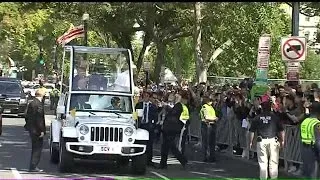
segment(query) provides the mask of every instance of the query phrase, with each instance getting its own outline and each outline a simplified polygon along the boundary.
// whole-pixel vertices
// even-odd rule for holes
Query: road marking
[[[215,164],[215,162],[211,163],[204,162],[198,161],[188,161],[192,163],[205,164],[211,165]]]
[[[176,164],[180,164],[180,163],[177,159],[177,158],[172,157],[168,157],[167,162],[167,164],[172,164],[170,165]],[[152,162],[157,163],[159,164],[161,160],[161,156],[153,156],[152,158]]]
[[[22,177],[18,170],[15,168],[11,168],[11,171],[14,177],[14,178],[18,179],[22,179]]]
[[[206,173],[199,172],[191,171],[190,173],[201,175],[212,176],[210,174]]]
[[[159,177],[165,180],[171,180],[169,178],[165,177],[165,176],[153,171],[150,171],[150,172]]]

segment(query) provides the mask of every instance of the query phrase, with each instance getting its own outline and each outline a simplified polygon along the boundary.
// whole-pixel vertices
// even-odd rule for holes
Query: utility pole
[[[300,3],[298,2],[292,2],[292,36],[299,36],[299,10]]]

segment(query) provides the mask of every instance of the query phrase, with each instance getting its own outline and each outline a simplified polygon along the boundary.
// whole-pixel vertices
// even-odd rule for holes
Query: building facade
[[[320,17],[318,16],[310,17],[300,13],[299,16],[299,36],[306,37],[308,43],[311,48],[313,48],[320,49],[320,43],[316,43],[316,38],[318,31],[318,25],[320,21]],[[283,3],[281,7],[291,18],[292,16],[292,7],[285,3]]]

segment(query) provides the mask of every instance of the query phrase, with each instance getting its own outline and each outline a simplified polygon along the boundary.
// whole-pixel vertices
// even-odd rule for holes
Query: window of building
[[[310,32],[308,31],[305,32],[305,37],[308,42],[309,38]]]
[[[310,21],[310,17],[308,16],[306,16],[305,19],[305,21],[309,22]]]

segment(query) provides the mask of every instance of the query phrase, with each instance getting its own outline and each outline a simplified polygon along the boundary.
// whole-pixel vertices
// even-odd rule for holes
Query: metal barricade
[[[302,164],[301,153],[301,148],[302,144],[300,136],[300,127],[298,126],[285,125],[285,146],[284,153],[285,169],[288,169],[287,165],[289,161],[290,162],[301,164]]]
[[[199,116],[199,112],[196,111],[192,111],[191,114],[189,129],[189,136],[194,137],[198,139],[201,137],[201,121]]]
[[[232,109],[229,109],[227,116],[223,116],[217,123],[217,137],[216,135],[217,144],[221,144],[228,145],[230,153],[232,154],[232,150],[233,146],[239,142],[241,148],[248,152],[249,151],[256,152],[256,137],[254,137],[253,147],[249,150],[249,135],[248,128],[242,128],[240,121],[236,119],[235,115]],[[285,148],[280,150],[279,157],[284,160],[285,164],[286,170],[288,162],[302,164],[301,153],[301,149],[300,130],[299,126],[285,125]],[[199,141],[201,141],[201,123],[198,112],[191,112],[191,119],[189,131],[190,136],[198,138]],[[246,158],[250,158],[247,155]]]

